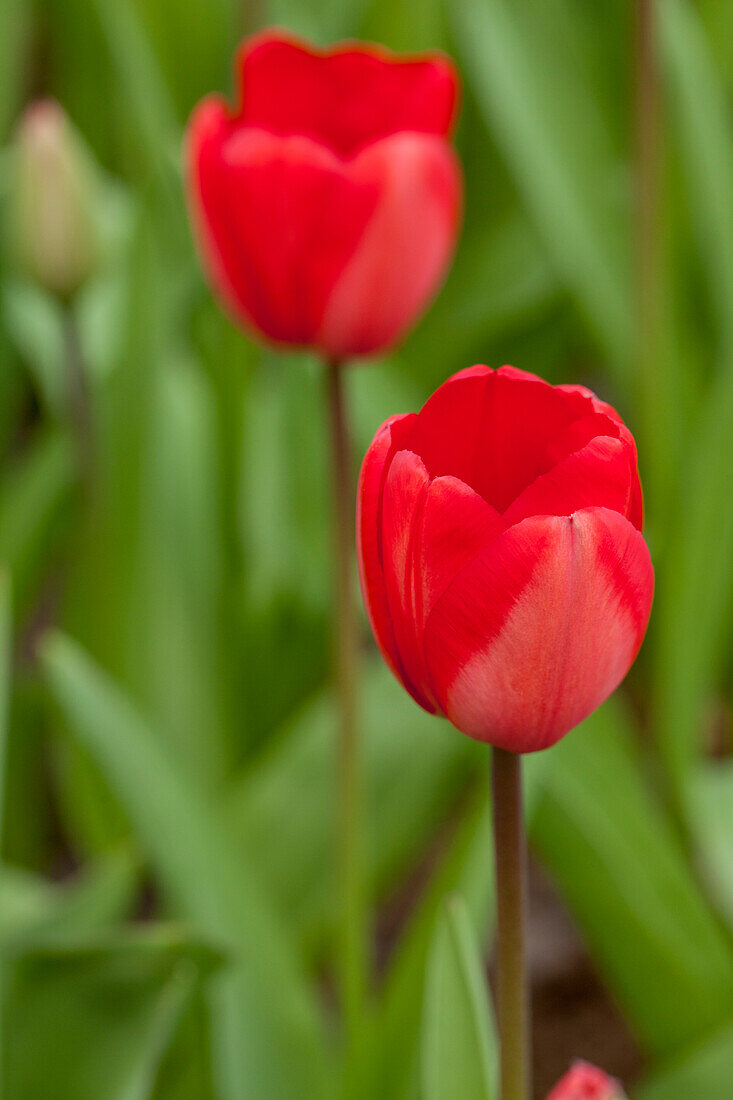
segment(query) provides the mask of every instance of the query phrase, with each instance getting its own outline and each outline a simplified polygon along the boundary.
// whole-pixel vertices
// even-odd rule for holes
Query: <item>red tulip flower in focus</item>
[[[398,340],[425,307],[441,282],[454,246],[460,210],[462,186],[459,166],[447,140],[455,113],[458,83],[450,63],[440,55],[403,60],[374,45],[345,44],[323,52],[278,32],[266,32],[245,42],[238,56],[239,101],[234,108],[212,95],[197,106],[189,126],[187,146],[188,192],[200,249],[213,286],[236,318],[272,342],[314,348],[332,359],[377,352]]]
[[[625,1100],[620,1084],[598,1068],[588,1063],[580,1061],[575,1063],[569,1071],[548,1095],[547,1100]]]
[[[428,711],[442,714],[467,735],[516,754],[551,746],[601,704],[624,678],[640,647],[650,615],[654,571],[642,534],[642,498],[634,439],[615,411],[582,386],[552,386],[535,376],[513,368],[476,366],[452,376],[417,414],[393,417],[379,429],[363,461],[358,494],[358,550],[363,593],[374,633],[385,660],[409,693]]]

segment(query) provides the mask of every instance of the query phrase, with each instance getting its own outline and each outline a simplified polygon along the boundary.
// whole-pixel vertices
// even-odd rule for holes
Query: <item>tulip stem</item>
[[[92,465],[92,428],[86,380],[86,369],[77,320],[71,306],[67,304],[64,311],[64,326],[67,409],[76,441],[80,474],[83,481],[89,481]]]
[[[357,1054],[358,1036],[367,981],[368,955],[362,841],[362,791],[359,744],[356,726],[356,675],[357,653],[356,620],[353,593],[353,570],[355,546],[354,515],[354,492],[349,432],[344,390],[344,367],[337,361],[329,361],[325,369],[333,474],[334,552],[334,660],[338,714],[337,755],[337,845],[340,885],[339,903],[341,994],[348,1064],[353,1064]]]
[[[530,1000],[525,961],[525,933],[527,902],[526,844],[522,809],[521,756],[495,747],[493,753],[492,781],[498,933],[497,940],[497,1010],[500,1044],[501,1080],[501,1100],[529,1100],[531,1093],[530,1045],[529,1024]]]

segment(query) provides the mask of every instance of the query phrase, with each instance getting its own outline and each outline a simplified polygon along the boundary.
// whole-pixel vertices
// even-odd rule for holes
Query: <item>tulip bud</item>
[[[536,376],[508,367],[474,366],[451,377],[417,414],[392,417],[377,433],[362,464],[357,506],[358,548],[363,595],[375,638],[389,667],[408,692],[428,711],[446,716],[456,728],[477,739],[514,753],[549,748],[600,705],[625,677],[642,642],[652,603],[653,568],[642,534],[642,498],[634,439],[615,411],[581,386],[551,386]]]
[[[239,56],[239,103],[233,107],[214,95],[200,102],[189,124],[186,154],[189,202],[202,260],[215,290],[237,321],[273,343],[312,348],[333,359],[378,353],[401,339],[433,297],[444,276],[456,241],[462,194],[462,175],[449,141],[457,99],[457,78],[448,60],[440,55],[401,59],[378,47],[349,43],[322,51],[272,30],[245,41]]]
[[[10,197],[11,223],[10,228],[18,261],[23,270],[51,293],[66,299],[74,294],[93,272],[99,256],[99,233],[96,215],[95,192],[97,188],[94,165],[88,150],[59,104],[50,99],[31,104],[21,119],[16,136],[16,170]]]
[[[625,1100],[620,1084],[598,1068],[586,1062],[578,1061],[548,1095],[547,1100]]]

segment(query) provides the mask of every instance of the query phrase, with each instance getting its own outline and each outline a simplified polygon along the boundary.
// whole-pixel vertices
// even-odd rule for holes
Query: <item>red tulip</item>
[[[273,342],[312,347],[332,357],[370,354],[398,341],[433,295],[445,271],[456,237],[462,188],[459,166],[447,140],[455,112],[458,82],[448,60],[438,55],[404,61],[377,47],[349,43],[324,52],[277,32],[266,32],[245,42],[238,57],[240,104],[233,110],[219,97],[208,97],[197,106],[189,126],[187,148],[189,198],[200,248],[213,285],[236,318]]]
[[[642,534],[642,501],[634,439],[615,411],[581,386],[552,386],[533,375],[508,367],[475,366],[451,377],[417,414],[393,417],[379,429],[364,459],[358,493],[358,549],[363,594],[375,637],[387,663],[409,693],[429,712],[442,714],[469,736],[517,753],[549,747],[600,705],[624,678],[639,649],[649,617],[654,573]]]
[[[624,1100],[623,1094],[620,1084],[599,1069],[586,1062],[578,1061],[548,1095],[547,1100]]]

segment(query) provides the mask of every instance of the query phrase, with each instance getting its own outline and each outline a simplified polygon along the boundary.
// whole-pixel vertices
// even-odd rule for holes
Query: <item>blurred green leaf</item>
[[[4,0],[0,16],[0,72],[3,76],[0,80],[0,142],[5,140],[9,129],[22,100],[22,95],[27,76],[26,68],[28,57],[27,49],[30,38],[32,11],[32,4],[27,0]]]
[[[486,122],[511,171],[522,198],[558,271],[596,332],[613,365],[622,374],[627,370],[631,339],[630,297],[628,293],[629,260],[627,252],[628,226],[622,212],[610,201],[609,182],[620,173],[620,158],[613,145],[606,120],[591,97],[587,95],[572,52],[539,9],[531,8],[531,16],[522,20],[520,8],[506,0],[463,0],[453,7],[453,22],[458,48]],[[548,38],[554,49],[547,50]]]
[[[222,1098],[236,1100],[268,1093],[282,1098],[323,1095],[327,1079],[323,1036],[313,996],[305,984],[292,945],[220,821],[215,807],[175,765],[161,742],[81,649],[59,635],[45,641],[43,657],[51,688],[79,738],[90,749],[127,810],[167,889],[203,933],[232,953],[232,964],[211,989],[217,1073]]]
[[[5,470],[0,480],[0,560],[8,566],[12,579],[16,606],[24,608],[45,578],[49,563],[54,557],[56,549],[53,538],[64,509],[69,503],[76,476],[75,454],[69,437],[60,431],[42,431],[29,442],[24,454]]]
[[[127,914],[133,902],[138,881],[137,861],[127,849],[121,849],[86,868],[79,876],[63,885],[51,886],[42,878],[9,866],[2,868],[2,896],[0,900],[0,942],[16,951],[45,939],[83,935],[117,922]]]
[[[59,420],[63,420],[67,399],[65,372],[65,339],[63,309],[57,301],[35,284],[10,282],[5,289],[3,303],[8,331],[30,370],[35,388],[47,412]]]
[[[436,929],[428,961],[423,1016],[422,1051],[422,1100],[451,1100],[455,1097],[470,1097],[476,1100],[494,1100],[497,1096],[498,1052],[493,1017],[488,994],[488,980],[466,905],[460,895],[454,895],[446,901]]]
[[[660,33],[667,78],[672,91],[671,99],[680,136],[692,210],[704,257],[708,287],[714,306],[719,336],[727,369],[733,369],[733,180],[733,136],[730,123],[730,101],[716,66],[711,44],[707,41],[703,25],[696,7],[687,0],[671,0],[659,6]]]
[[[328,560],[329,548],[327,521],[329,471],[325,456],[325,428],[322,395],[322,364],[304,356],[277,357],[264,355],[251,383],[243,434],[242,479],[240,494],[240,533],[249,568],[247,582],[259,602],[266,604],[281,591],[294,588],[305,603],[321,610],[327,605],[330,591],[328,572],[322,565]]]
[[[712,896],[716,899],[729,924],[733,928],[733,810],[733,764],[727,761],[703,764],[699,767],[692,786],[691,809],[691,823],[701,865]]]
[[[130,244],[117,346],[107,379],[98,380],[94,370],[90,370],[90,416],[94,425],[93,471],[75,533],[74,554],[67,560],[62,593],[64,624],[124,686],[138,704],[148,704],[150,638],[154,630],[148,588],[143,582],[148,533],[141,521],[148,501],[153,421],[159,374],[171,360],[178,344],[173,332],[180,291],[179,272],[171,272],[166,263],[167,252],[156,231],[156,220],[147,205],[140,204]],[[60,811],[65,825],[80,849],[96,854],[126,838],[124,816],[86,750],[78,742],[57,738]]]
[[[425,3],[420,0],[372,0],[367,5],[361,0],[361,7],[366,9],[365,17],[360,27],[360,34],[367,39],[385,44],[392,50],[410,53],[447,48],[447,33],[444,0],[435,0],[431,3]]]
[[[439,854],[437,866],[424,892],[409,915],[390,959],[379,1002],[370,1021],[369,1070],[363,1095],[369,1097],[386,1091],[398,1098],[413,1098],[417,1092],[420,1014],[423,1001],[426,964],[443,906],[449,894],[458,893],[464,899],[480,943],[488,942],[492,933],[494,894],[493,834],[490,808],[489,755],[482,747],[484,766],[474,790],[469,791],[448,841],[442,835],[437,839],[445,850]],[[540,793],[549,753],[525,756],[523,770],[525,816],[528,823],[532,822]]]
[[[412,1100],[418,1094],[420,1073],[420,1040],[427,960],[446,898],[455,891],[467,897],[475,932],[483,942],[489,931],[489,913],[493,900],[493,850],[488,802],[488,781],[483,781],[469,796],[450,837],[448,849],[442,856],[424,893],[408,916],[392,954],[378,1001],[369,1021],[366,1066],[362,1095],[365,1100],[374,1095],[388,1094],[396,1100]]]
[[[2,891],[0,891],[0,940],[4,940],[21,928],[42,921],[53,911],[54,889],[46,880],[29,872],[6,865],[2,867]]]
[[[111,61],[125,99],[125,105],[134,124],[140,147],[144,151],[148,167],[156,174],[161,172],[169,178],[172,173],[172,156],[180,135],[180,128],[175,109],[155,54],[130,0],[87,0],[92,11],[100,22]]]
[[[492,222],[465,239],[446,284],[436,303],[408,342],[402,354],[420,364],[421,371],[439,384],[451,370],[460,369],[480,356],[487,343],[501,340],[513,328],[535,323],[557,305],[561,297],[561,287],[548,261],[541,251],[535,232],[524,219],[514,217],[496,224]],[[428,394],[422,393],[419,405]]]
[[[728,498],[728,473],[733,463],[733,370],[728,370],[717,378],[708,394],[693,437],[693,446],[678,486],[676,510],[684,512],[686,522],[673,528],[657,587],[656,620],[656,706],[655,723],[663,760],[667,764],[682,811],[686,814],[695,760],[704,747],[703,730],[705,707],[727,661],[726,642],[730,629],[730,614],[733,607],[733,508],[720,505]]]
[[[218,538],[220,518],[214,414],[210,383],[193,365],[184,361],[160,370],[155,380],[148,436],[146,441],[141,524],[145,533],[141,581],[147,615],[138,627],[138,644],[146,646],[144,700],[156,726],[176,748],[176,755],[209,789],[221,782],[227,772],[229,747],[224,709],[224,685],[231,683],[222,620],[225,598],[221,542]]]
[[[255,7],[254,2],[245,0],[245,18],[252,15],[260,22],[264,21],[277,26],[284,26],[323,45],[327,45],[334,40],[352,35],[369,0],[327,0],[317,5],[297,0],[270,0],[266,5],[266,15]],[[248,30],[254,29],[249,22]]]
[[[0,867],[2,862],[5,810],[6,774],[7,756],[12,668],[13,630],[11,584],[7,569],[3,565],[0,569]],[[0,869],[0,879],[3,871]]]
[[[733,1072],[733,1021],[688,1052],[673,1059],[670,1064],[652,1075],[647,1082],[634,1092],[634,1100],[718,1100],[722,1100],[729,1095]]]
[[[244,28],[248,0],[210,0],[205,4],[182,4],[176,0],[131,0],[139,21],[144,28],[159,61],[161,71],[180,111],[188,112],[197,99],[220,86],[224,75],[228,76],[232,67],[232,56],[239,34],[254,27]],[[186,57],[186,64],[181,64],[181,57]]]
[[[215,965],[215,956],[172,931],[161,929],[133,935],[126,933],[87,945],[39,948],[15,962],[9,994],[9,1037],[5,1081],[8,1095],[19,1098],[48,1095],[50,1074],[54,1096],[61,1100],[150,1100],[159,1064],[171,1038],[181,1012],[196,983]]]
[[[603,707],[553,749],[532,831],[533,841],[565,895],[618,1002],[648,1051],[665,1056],[701,1037],[728,1018],[733,1010],[733,951],[699,889],[670,826],[644,786],[640,759],[629,736],[629,719],[614,700]]]
[[[702,747],[703,709],[722,671],[733,600],[733,508],[720,506],[728,493],[727,473],[733,460],[730,425],[733,414],[733,220],[733,142],[729,120],[729,103],[694,6],[682,0],[674,0],[660,9],[664,56],[683,148],[690,199],[715,316],[717,348],[713,358],[718,369],[701,401],[701,411],[689,426],[689,444],[675,501],[675,515],[681,508],[686,517],[685,525],[673,525],[658,600],[657,728],[660,747],[684,812],[695,759]]]
[[[227,817],[250,865],[293,925],[298,925],[310,939],[334,921],[333,864],[335,810],[333,780],[335,765],[335,718],[331,694],[319,697],[293,724],[269,743],[260,760],[233,788]],[[366,780],[368,836],[367,841],[373,890],[383,892],[421,848],[433,824],[444,813],[471,775],[473,762],[482,754],[445,724],[430,719],[408,698],[381,663],[367,666],[360,685],[361,720],[360,725]]]

